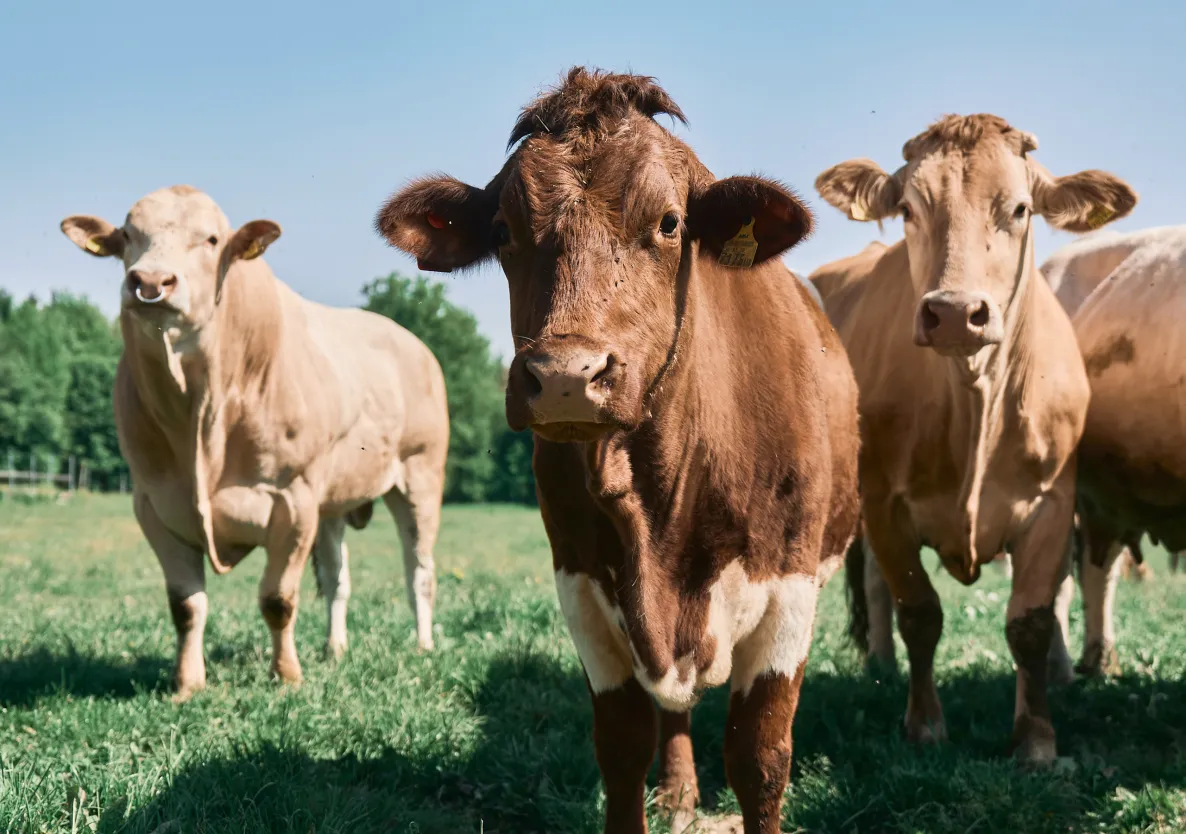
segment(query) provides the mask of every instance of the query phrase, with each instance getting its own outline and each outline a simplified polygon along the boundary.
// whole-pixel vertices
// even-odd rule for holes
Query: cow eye
[[[1023,203],[1019,203],[1016,207],[1013,213],[1014,219],[1021,220],[1025,218],[1029,207]]]
[[[212,246],[216,246],[219,241],[218,237],[216,235],[212,235],[207,238],[207,242]]]
[[[495,247],[502,247],[508,245],[511,240],[510,230],[507,224],[502,221],[497,221],[492,228],[492,242]]]
[[[674,235],[679,226],[679,218],[673,213],[666,213],[663,217],[659,225],[659,229],[662,234],[669,237]]]
[[[898,208],[904,222],[912,220],[913,215],[908,203],[903,202],[899,206]]]

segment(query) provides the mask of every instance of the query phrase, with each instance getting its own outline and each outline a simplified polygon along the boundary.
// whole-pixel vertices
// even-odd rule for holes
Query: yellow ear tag
[[[1090,228],[1097,229],[1104,225],[1114,216],[1115,212],[1111,209],[1105,206],[1097,206],[1087,218],[1087,223]]]
[[[865,206],[861,203],[855,201],[851,204],[849,212],[853,220],[862,222],[871,220],[872,218],[867,211]]]
[[[253,240],[249,246],[240,257],[244,260],[250,260],[258,257],[263,253],[264,248],[258,240]]]
[[[719,263],[724,266],[739,268],[748,268],[753,264],[758,248],[758,244],[754,237],[753,227],[755,222],[755,218],[749,217],[737,234],[723,245],[719,259]]]
[[[104,245],[96,238],[88,238],[84,245],[85,249],[97,255],[101,255],[104,254]]]

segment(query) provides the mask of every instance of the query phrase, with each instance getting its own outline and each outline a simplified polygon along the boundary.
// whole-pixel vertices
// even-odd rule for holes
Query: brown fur
[[[932,675],[933,655],[943,620],[938,598],[918,558],[921,545],[934,546],[947,570],[965,584],[975,582],[983,565],[1007,549],[1014,558],[1014,590],[1008,616],[1010,623],[1050,607],[1067,571],[1067,544],[1074,504],[1074,452],[1082,430],[1088,399],[1087,379],[1069,321],[1033,264],[1030,217],[1038,213],[1062,228],[1074,228],[1088,217],[1105,223],[1130,211],[1137,197],[1121,180],[1098,171],[1054,178],[1027,156],[1038,141],[994,115],[947,116],[904,144],[905,164],[891,176],[867,159],[842,163],[819,175],[816,186],[825,200],[855,219],[876,220],[902,213],[906,220],[907,239],[888,248],[870,246],[858,254],[820,268],[811,278],[848,350],[860,388],[862,429],[861,483],[864,526],[899,613],[899,625],[911,658],[911,688],[906,720],[908,735],[917,740],[938,740],[946,733]],[[1020,645],[1017,725],[1021,756],[1037,760],[1054,755],[1045,696],[1046,635],[1041,653]],[[990,323],[982,340],[921,349],[927,300],[944,294],[983,299]],[[854,594],[853,628],[868,622],[864,601]],[[892,649],[892,641],[870,641]]]
[[[464,268],[496,254],[508,276],[516,354],[508,379],[507,414],[511,427],[536,430],[534,463],[541,509],[559,574],[591,577],[619,615],[633,658],[633,673],[655,682],[686,658],[677,680],[704,674],[730,646],[720,646],[709,629],[711,588],[730,564],[740,564],[748,583],[798,576],[813,581],[842,557],[857,519],[855,389],[842,346],[808,291],[775,257],[810,231],[811,215],[787,188],[759,176],[716,180],[689,147],[651,120],[656,113],[683,114],[652,79],[575,70],[558,87],[525,109],[510,137],[516,148],[499,174],[482,190],[445,178],[416,181],[395,195],[378,214],[377,227],[390,243],[441,269]],[[594,693],[596,733],[614,756],[599,754],[608,800],[606,831],[640,830],[644,739],[653,731],[633,676],[616,690]],[[526,365],[551,351],[607,351],[612,358],[601,379],[606,396],[595,417],[586,423],[542,422],[529,403],[539,386]],[[738,719],[755,723],[753,756],[789,755],[789,729],[801,677],[794,669],[755,688],[738,708]],[[777,802],[787,770],[733,766],[748,831],[777,831]],[[664,784],[685,783],[692,766],[679,721],[663,721]],[[759,246],[752,269],[725,268],[715,258],[749,217]],[[620,744],[639,749],[619,763]],[[670,234],[660,231],[670,215],[675,220]]]

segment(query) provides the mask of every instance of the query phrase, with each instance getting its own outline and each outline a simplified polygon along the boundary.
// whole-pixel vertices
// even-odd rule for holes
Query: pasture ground
[[[200,832],[419,832],[509,834],[600,831],[601,792],[590,740],[590,707],[580,669],[555,602],[548,549],[537,512],[519,507],[447,507],[439,548],[438,649],[431,656],[416,653],[394,526],[380,510],[368,531],[350,533],[354,580],[348,657],[335,667],[319,660],[326,615],[307,571],[297,633],[307,681],[299,690],[278,689],[266,678],[270,643],[254,598],[263,554],[253,554],[228,577],[211,577],[207,647],[209,688],[184,706],[171,703],[167,685],[175,643],[157,563],[134,524],[128,497],[77,496],[68,505],[0,503],[0,832],[88,831],[157,834]],[[905,681],[867,679],[845,642],[842,575],[826,587],[794,735],[794,774],[787,796],[784,832],[1165,832],[1186,830],[1184,579],[1168,576],[1164,554],[1156,554],[1153,582],[1121,585],[1117,608],[1124,675],[1113,681],[1080,681],[1052,696],[1062,759],[1050,773],[1021,773],[1006,756],[1015,680],[1002,629],[1008,583],[994,567],[970,590],[943,575],[936,578],[947,614],[937,674],[952,741],[941,749],[913,750],[899,739]],[[695,709],[693,722],[703,794],[708,807],[728,812],[737,806],[724,784],[721,748],[727,692],[719,689]],[[1082,637],[1078,603],[1072,628]]]

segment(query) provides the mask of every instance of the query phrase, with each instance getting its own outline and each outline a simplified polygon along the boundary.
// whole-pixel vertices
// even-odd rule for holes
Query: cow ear
[[[87,215],[78,215],[65,218],[60,224],[60,228],[67,237],[86,252],[97,257],[123,257],[125,238],[121,229],[117,229],[104,219]]]
[[[447,176],[433,176],[412,182],[391,197],[377,213],[374,228],[390,245],[415,257],[419,270],[447,272],[472,266],[494,255],[496,250],[492,227],[493,219],[498,207],[497,191],[492,187],[483,190]]]
[[[1090,170],[1055,178],[1038,163],[1030,160],[1033,177],[1032,191],[1035,211],[1043,216],[1056,228],[1077,233],[1092,231],[1129,214],[1138,202],[1138,195],[1125,181],[1105,171]]]
[[[254,220],[245,224],[236,231],[226,245],[223,257],[228,266],[235,260],[251,260],[259,257],[281,236],[282,230],[278,224],[270,220]]]
[[[812,231],[813,215],[792,191],[773,180],[752,176],[738,176],[716,181],[689,197],[686,223],[690,238],[699,241],[700,252],[711,255],[727,266],[744,267],[764,262],[781,254],[795,245]]]
[[[896,176],[888,174],[876,163],[868,159],[854,159],[836,165],[819,174],[814,184],[817,191],[826,202],[843,212],[851,219],[859,221],[879,221],[899,213],[902,196],[901,180]]]

